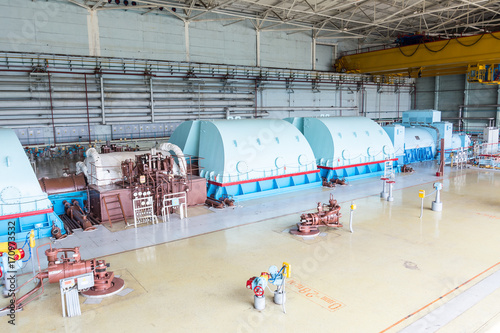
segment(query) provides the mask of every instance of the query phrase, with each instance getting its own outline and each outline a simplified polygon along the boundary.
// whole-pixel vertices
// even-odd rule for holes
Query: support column
[[[260,30],[256,29],[256,66],[259,67],[261,66],[260,62]]]
[[[93,10],[89,10],[89,14],[87,16],[88,41],[89,45],[89,56],[101,56],[100,47],[100,43],[99,28],[97,11]]]
[[[312,47],[312,70],[316,70],[316,38],[314,36],[314,32],[313,30]]]
[[[190,52],[189,43],[190,45],[189,38],[189,21],[184,21],[185,42],[186,56],[186,61],[189,62],[190,62]]]
[[[436,76],[435,79],[434,104],[434,110],[439,110],[439,97],[440,81],[440,77],[438,76]]]

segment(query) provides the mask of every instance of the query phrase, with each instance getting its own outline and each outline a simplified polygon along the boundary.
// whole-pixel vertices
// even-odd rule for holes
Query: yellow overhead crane
[[[424,77],[467,73],[468,82],[477,82],[491,84],[500,84],[500,33],[486,33],[484,34],[410,45],[343,56],[336,61],[335,68],[337,72],[361,73],[377,75],[419,77]]]

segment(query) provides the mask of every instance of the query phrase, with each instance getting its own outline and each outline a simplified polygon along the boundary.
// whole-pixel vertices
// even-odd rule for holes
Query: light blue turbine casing
[[[408,132],[405,136],[405,155],[404,162],[409,163],[435,159],[439,157],[441,146],[441,139],[445,140],[445,158],[447,159],[451,151],[459,149],[462,147],[468,147],[471,142],[464,137],[456,137],[453,133],[453,125],[449,122],[441,121],[441,111],[435,110],[410,110],[403,113],[402,122]],[[431,144],[428,136],[421,131],[427,131],[433,141]],[[462,142],[458,144],[459,139]],[[421,140],[414,139],[417,137]]]
[[[195,160],[192,161],[192,158],[200,156],[199,153],[200,129],[201,121],[197,120],[192,121],[186,121],[180,124],[172,134],[169,140],[170,143],[174,143],[176,145],[181,149],[184,155],[185,159],[188,164],[191,164],[191,162],[198,162]],[[175,163],[178,163],[177,158]]]
[[[5,242],[9,240],[9,233],[14,234],[17,241],[23,241],[33,228],[35,231],[35,238],[47,237],[51,235],[52,224],[54,223],[60,228],[62,233],[65,233],[63,223],[53,211],[51,202],[41,188],[29,161],[14,131],[10,129],[0,128],[0,178],[0,242]],[[14,226],[14,230],[8,228]]]
[[[322,176],[328,179],[334,178],[357,179],[383,175],[386,160],[395,159],[394,147],[388,135],[381,126],[369,118],[361,117],[321,117],[319,118],[303,118],[304,134],[312,149]],[[294,124],[299,123],[296,118],[285,119]]]
[[[169,140],[170,143],[173,143],[179,147],[185,155],[199,156],[199,147],[200,127],[201,121],[196,120],[194,121],[186,121],[180,124],[172,134]]]
[[[469,136],[467,134],[463,133],[453,133],[452,138],[451,150],[460,150],[462,147],[466,149],[471,145],[471,140]]]
[[[383,127],[390,139],[393,144],[395,155],[398,160],[395,166],[401,166],[405,163],[404,159],[405,155],[405,127],[401,125],[397,124],[389,125]]]
[[[415,162],[422,161],[431,160],[435,158],[436,151],[436,147],[435,140],[430,132],[428,128],[422,127],[405,127],[405,154],[404,163],[407,164]]]
[[[208,186],[207,195],[219,199],[223,197],[232,197],[240,200],[249,199],[301,189],[321,186],[321,180],[316,164],[314,155],[305,137],[293,126],[289,123],[278,119],[245,119],[241,120],[226,120],[200,121],[200,126],[179,126],[171,137],[170,142],[182,147],[187,138],[197,136],[187,132],[199,131],[199,139],[198,146],[184,144],[188,149],[188,153],[197,151],[200,158],[199,164],[201,168],[200,175],[208,180]],[[175,133],[181,130],[185,133]]]

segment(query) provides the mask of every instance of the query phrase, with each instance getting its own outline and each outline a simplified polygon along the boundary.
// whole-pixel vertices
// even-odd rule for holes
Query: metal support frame
[[[153,199],[152,195],[147,197],[144,197],[133,199],[134,221],[134,227],[137,228],[137,225],[147,223],[157,224],[158,220],[154,213]],[[132,226],[132,224],[127,224],[127,226]]]
[[[74,276],[70,277],[59,280],[61,296],[62,311],[63,317],[72,317],[81,315],[81,310],[79,300],[79,291],[87,290],[95,285],[94,280],[94,273],[87,273],[82,275]]]
[[[187,209],[187,201],[186,192],[175,192],[177,193],[172,193],[164,195],[163,200],[162,212],[162,216],[163,222],[170,221],[170,208],[177,208],[179,212],[180,219],[188,218]]]

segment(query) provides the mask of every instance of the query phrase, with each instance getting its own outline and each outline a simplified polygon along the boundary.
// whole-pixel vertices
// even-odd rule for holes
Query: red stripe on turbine
[[[318,166],[318,168],[332,170],[344,169],[347,168],[356,167],[368,165],[375,164],[383,163],[387,161],[395,161],[399,159],[395,158],[393,159],[378,161],[369,162],[357,164],[353,164],[344,166],[334,167]]]
[[[289,174],[281,175],[269,177],[261,178],[246,180],[236,182],[224,183],[220,183],[212,181],[209,180],[208,183],[214,185],[223,187],[242,184],[255,182],[260,181],[276,179],[302,175],[308,174],[317,173],[320,171],[318,170],[311,170],[311,171]]]
[[[0,220],[3,220],[17,218],[36,215],[42,214],[51,213],[53,212],[53,208],[48,208],[50,209],[46,209],[37,211],[26,212],[15,214],[0,216]]]

